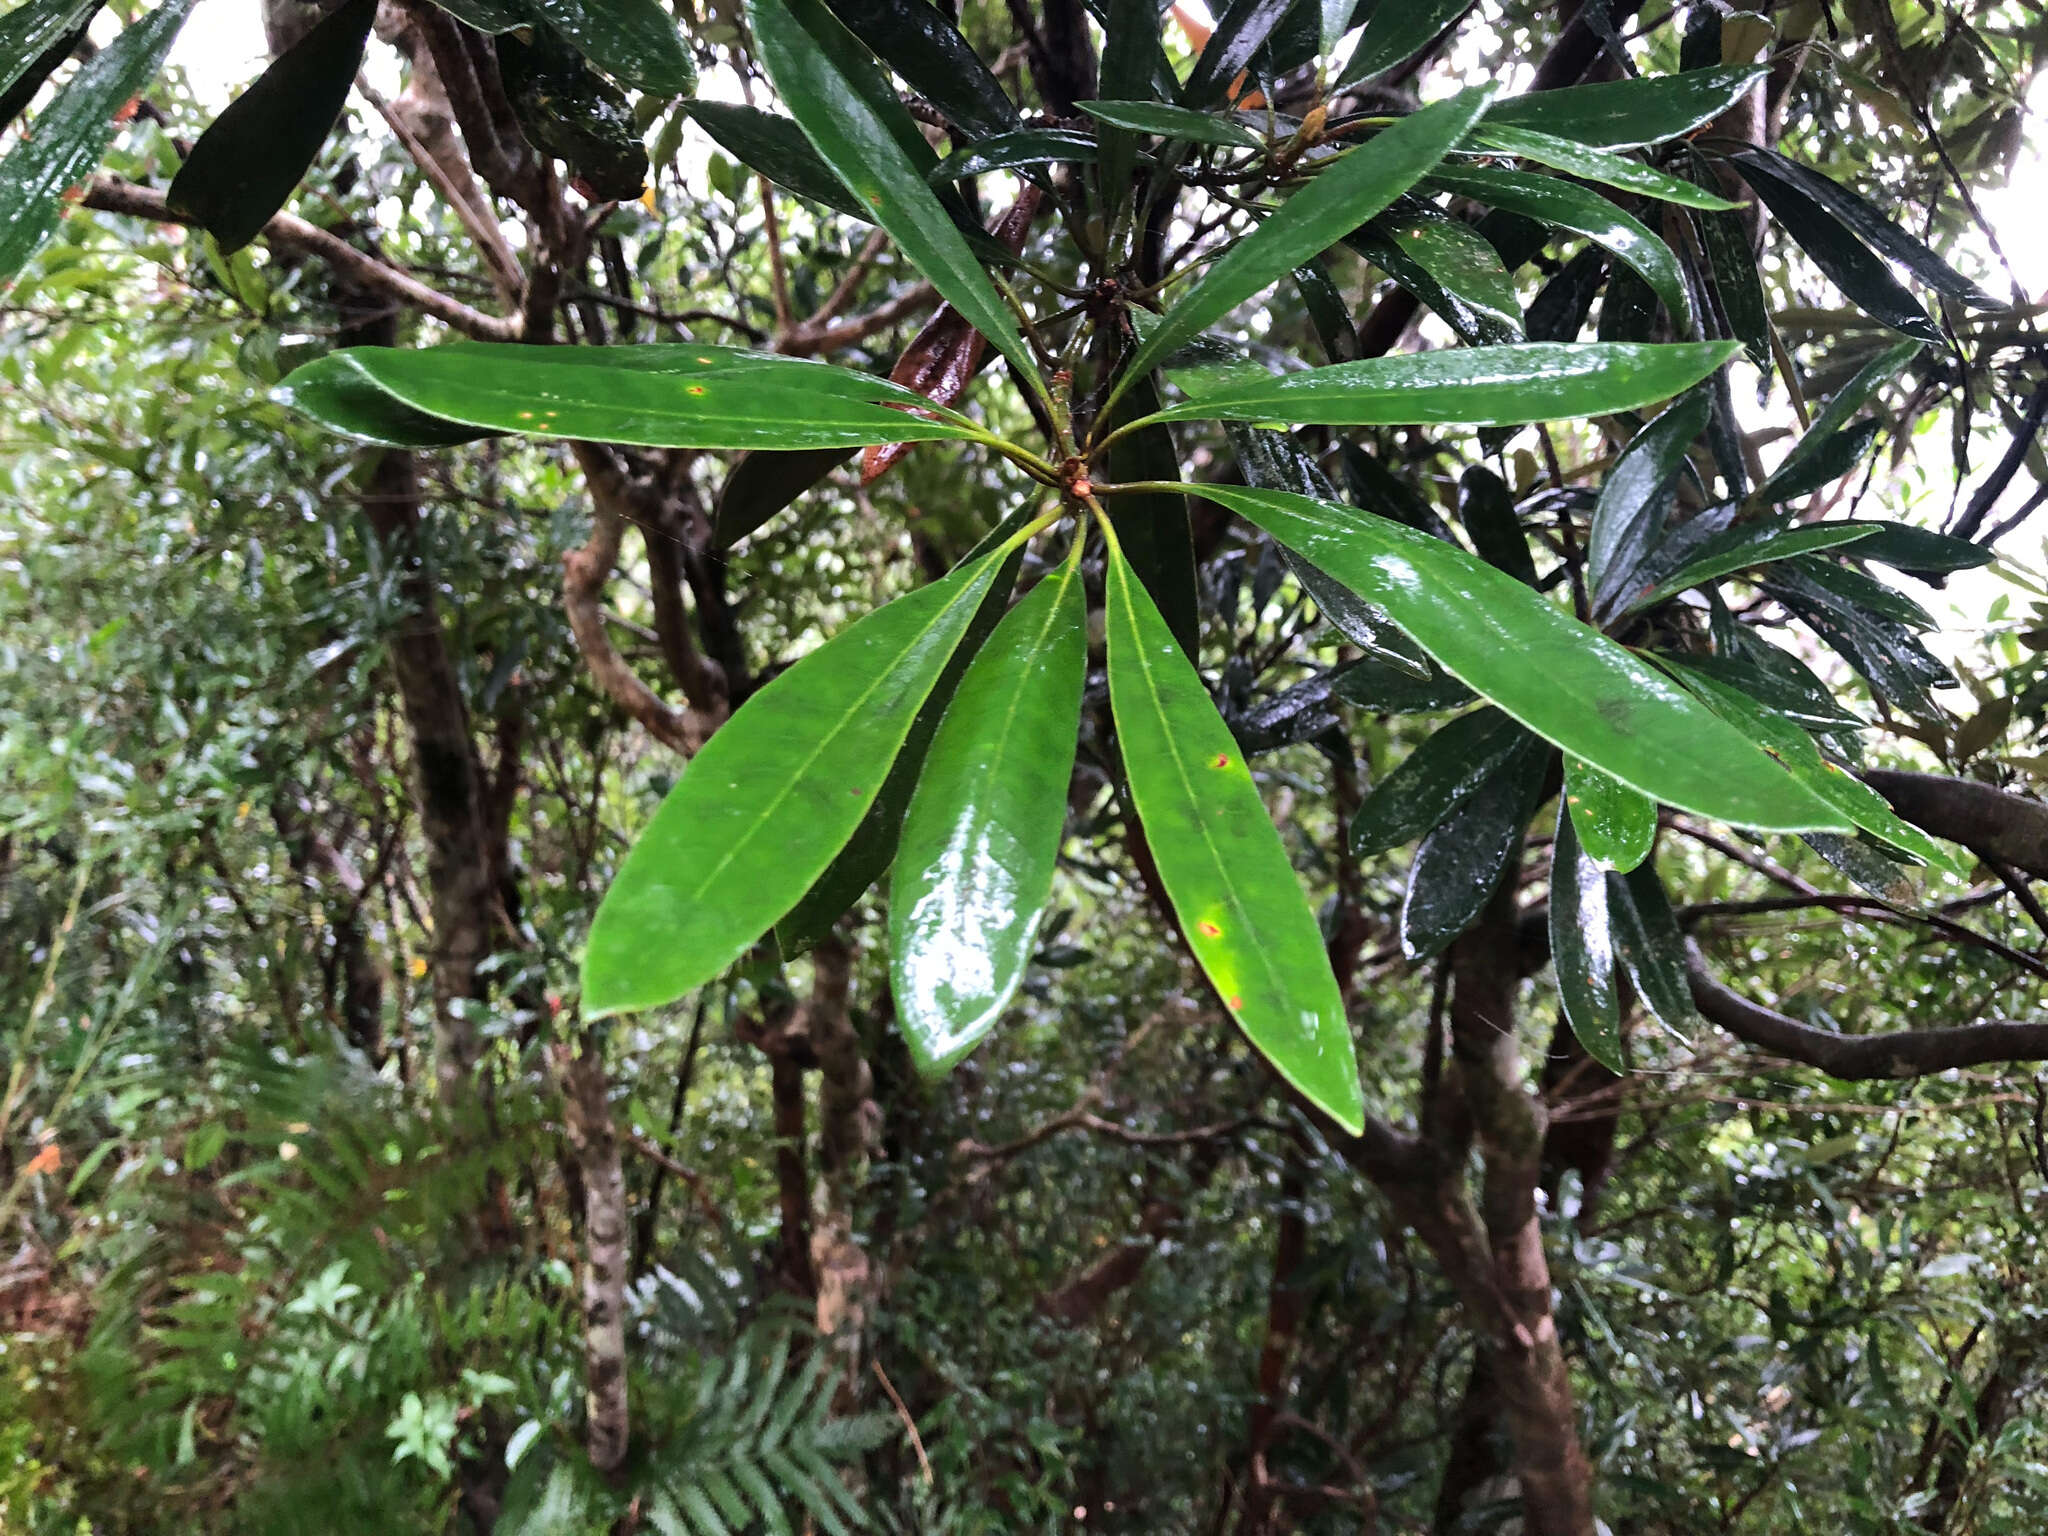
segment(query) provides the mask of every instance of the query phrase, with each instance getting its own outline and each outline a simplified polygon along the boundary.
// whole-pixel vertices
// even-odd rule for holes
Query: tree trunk
[[[630,1427],[624,1332],[624,1287],[630,1259],[625,1183],[598,1035],[587,1030],[576,1047],[561,1043],[553,1047],[554,1063],[564,1091],[565,1131],[576,1158],[582,1187],[586,1254],[582,1288],[586,1368],[586,1452],[593,1468],[608,1473],[621,1466],[629,1447]]]

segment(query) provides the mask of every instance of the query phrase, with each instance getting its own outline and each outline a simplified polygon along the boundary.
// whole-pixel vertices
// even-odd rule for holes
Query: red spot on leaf
[[[1208,920],[1202,920],[1197,925],[1199,931],[1204,935],[1212,938],[1221,936],[1222,930],[1218,924]]]
[[[1228,753],[1219,753],[1214,760],[1212,766],[1218,769],[1226,768],[1230,764],[1230,759]]]

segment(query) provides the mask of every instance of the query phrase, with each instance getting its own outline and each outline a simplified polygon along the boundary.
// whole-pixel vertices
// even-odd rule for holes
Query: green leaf
[[[937,160],[883,72],[849,32],[816,0],[748,0],[747,8],[761,60],[794,117],[821,156],[937,291],[1016,366],[1020,379],[1037,380],[1038,372],[1013,314],[998,295],[961,230],[925,179]]]
[[[1630,609],[1648,608],[1681,592],[1738,571],[1803,554],[1860,541],[1870,531],[1848,523],[1796,526],[1787,518],[1765,520],[1734,526],[1706,543],[1690,561],[1638,598],[1625,600]]]
[[[1689,654],[1679,658],[1685,665],[1749,694],[1805,726],[1823,731],[1862,730],[1869,723],[1842,707],[1818,677],[1795,657],[1746,630],[1740,630],[1741,655]]]
[[[695,100],[688,105],[688,113],[727,154],[789,192],[867,223],[874,223],[874,212],[849,193],[794,120],[740,104]]]
[[[1373,358],[1282,375],[1165,410],[1151,419],[1172,421],[1212,419],[1333,425],[1410,425],[1420,423],[1504,425],[1596,415],[1642,407],[1686,391],[1736,353],[1740,346],[1729,341],[1667,344],[1625,343],[1570,344],[1532,343],[1493,347],[1454,348]]]
[[[1839,815],[1786,777],[1759,749],[1644,662],[1509,576],[1450,545],[1345,507],[1279,492],[1210,485],[1201,494],[1239,512],[1386,612],[1449,671],[1533,731],[1655,800],[1742,826],[1784,830],[1839,829]]]
[[[1067,129],[1027,129],[978,140],[951,154],[930,172],[928,179],[936,184],[994,172],[1058,163],[1094,163],[1099,150],[1093,136]],[[925,9],[924,0],[912,0]]]
[[[1561,1009],[1572,1032],[1595,1060],[1617,1073],[1626,1069],[1621,1050],[1620,1017],[1616,985],[1614,943],[1608,911],[1607,877],[1598,863],[1583,850],[1576,832],[1576,815],[1561,803],[1553,848],[1548,913],[1548,925]],[[1568,776],[1573,760],[1566,758]]]
[[[1112,706],[1131,796],[1163,885],[1197,961],[1246,1035],[1287,1082],[1354,1136],[1364,1129],[1363,1097],[1347,1017],[1313,916],[1241,752],[1196,673],[1119,551],[1111,546],[1106,577],[1108,669]]]
[[[487,430],[638,445],[709,449],[850,447],[885,442],[973,437],[975,430],[924,414],[924,398],[893,383],[826,364],[716,346],[660,344],[585,348],[462,342],[424,349],[354,348],[331,354],[291,374],[278,394],[318,420],[323,405],[350,392],[371,388],[424,415]],[[350,418],[329,423],[342,431],[353,431]]]
[[[1861,836],[1847,837],[1832,834],[1808,833],[1801,839],[1839,873],[1864,891],[1896,906],[1913,907],[1920,897],[1907,867],[1888,855],[1878,844]]]
[[[1610,873],[1606,876],[1609,916],[1617,952],[1630,981],[1647,1009],[1667,1030],[1683,1041],[1699,1031],[1701,1023],[1694,1005],[1685,966],[1684,940],[1653,864],[1645,863],[1625,874]]]
[[[665,8],[655,0],[519,0],[537,18],[551,26],[594,64],[629,86],[670,97],[692,96],[697,84],[697,68]]]
[[[1532,587],[1538,582],[1533,556],[1514,504],[1513,495],[1505,481],[1481,464],[1469,467],[1459,482],[1459,517],[1476,552],[1490,564]]]
[[[492,44],[505,97],[526,139],[545,154],[562,160],[587,196],[607,200],[631,200],[642,196],[651,164],[629,100],[562,33],[542,24],[499,35]]]
[[[714,517],[714,540],[721,549],[729,549],[824,480],[836,468],[846,462],[852,450],[836,448],[787,451],[765,450],[745,452],[734,462],[718,492]]]
[[[1169,140],[1237,148],[1257,148],[1262,140],[1234,118],[1163,103],[1144,101],[1094,100],[1075,103],[1087,115],[1107,124]]]
[[[1411,0],[1407,3],[1376,3],[1350,56],[1337,78],[1337,84],[1344,87],[1378,74],[1412,57],[1470,8],[1469,0]]]
[[[888,870],[897,853],[903,820],[919,782],[927,753],[966,670],[1007,609],[1023,553],[1015,547],[997,573],[949,661],[919,711],[878,796],[861,823],[812,887],[776,924],[776,939],[783,959],[788,960],[813,950]],[[979,541],[960,564],[967,565],[999,546],[1015,545],[1014,535],[1031,523],[1034,513],[1020,510],[1006,519]]]
[[[71,54],[100,8],[101,0],[32,0],[0,17],[0,128],[6,127],[27,104],[58,66]]]
[[[1391,209],[1345,239],[1346,244],[1379,267],[1442,318],[1469,345],[1498,345],[1523,340],[1523,319],[1514,281],[1494,246],[1475,227],[1445,215],[1421,199],[1403,198]]]
[[[1768,209],[1808,256],[1853,304],[1881,323],[1924,342],[1941,343],[1942,332],[1915,297],[1897,279],[1886,264],[1835,213],[1815,200],[1804,187],[1774,173],[1774,168],[1737,157],[1735,163]]]
[[[1181,345],[1381,211],[1431,169],[1468,130],[1491,98],[1489,89],[1470,90],[1404,118],[1369,142],[1329,161],[1307,185],[1209,267],[1193,287],[1180,294],[1163,323],[1141,343],[1112,390],[1111,400]]]
[[[1575,256],[1535,294],[1526,313],[1527,334],[1532,341],[1564,342],[1575,341],[1583,330],[1594,300],[1606,278],[1609,258],[1597,247],[1589,246]]]
[[[1774,363],[1770,314],[1755,253],[1751,247],[1748,226],[1741,212],[1701,211],[1692,215],[1707,259],[1715,296],[1730,333],[1742,341],[1750,361],[1768,378]]]
[[[1867,454],[1883,425],[1876,418],[1867,418],[1831,436],[1776,471],[1752,493],[1754,500],[1763,505],[1779,505],[1820,489],[1854,470]]]
[[[1194,109],[1220,102],[1233,81],[1244,71],[1283,17],[1293,8],[1296,0],[1232,0],[1216,14],[1216,24],[1181,91],[1182,104]]]
[[[1574,177],[1663,201],[1703,210],[1735,210],[1739,205],[1693,183],[1628,158],[1592,148],[1579,142],[1551,134],[1489,122],[1483,121],[1472,137],[1475,143],[1534,162]]]
[[[1923,242],[1910,234],[1859,193],[1761,146],[1738,151],[1732,158],[1755,187],[1759,176],[1779,183],[1825,211],[1878,254],[1908,269],[1943,295],[1975,308],[2003,309],[2008,306],[1956,270]]]
[[[1107,508],[1122,551],[1188,657],[1196,656],[1199,638],[1199,591],[1187,497],[1166,491],[1114,496]],[[1120,482],[1173,482],[1179,478],[1180,462],[1169,426],[1145,427],[1118,438],[1111,446],[1106,460],[1111,479]],[[1158,406],[1157,384],[1150,379],[1133,389],[1113,410],[1128,419],[1142,415]]]
[[[1396,770],[1376,784],[1360,806],[1349,831],[1354,855],[1367,858],[1414,840],[1433,830],[1492,778],[1532,738],[1518,723],[1495,708],[1480,708],[1446,723],[1407,756]]]
[[[1547,748],[1524,731],[1510,753],[1478,788],[1423,840],[1412,862],[1399,924],[1403,953],[1411,960],[1427,960],[1441,953],[1476,920],[1517,859],[1526,825],[1540,793]]]
[[[5,288],[60,220],[62,195],[90,177],[117,129],[117,114],[155,75],[195,0],[167,0],[125,28],[113,42],[85,62],[35,119],[32,130],[19,138],[0,165],[0,290]]]
[[[1919,341],[1904,341],[1886,348],[1863,367],[1829,399],[1826,405],[1784,459],[1772,478],[1779,481],[1791,477],[1804,461],[1833,445],[1859,411],[1875,397],[1879,388],[1897,378],[1905,366],[1925,350]]]
[[[1657,809],[1655,801],[1568,753],[1564,758],[1564,795],[1578,839],[1587,857],[1603,868],[1626,872],[1642,862],[1654,843],[1657,826]]]
[[[1992,562],[1996,552],[1971,542],[1898,522],[1872,520],[1851,524],[1869,529],[1871,536],[1861,541],[1855,557],[1860,560],[1874,561],[1909,571],[1942,572],[1981,566]]]
[[[273,392],[276,397],[329,429],[358,440],[382,446],[428,448],[451,446],[500,435],[489,430],[447,421],[405,405],[348,362],[333,362],[338,353],[295,368]]]
[[[1462,706],[1474,700],[1471,691],[1430,662],[1430,676],[1418,680],[1405,665],[1397,666],[1383,660],[1365,659],[1342,668],[1331,677],[1331,694],[1375,713],[1391,715],[1429,713]]]
[[[939,8],[923,0],[827,0],[837,18],[914,89],[968,136],[985,139],[1017,128],[1022,124],[1017,108],[971,44]]]
[[[1662,530],[1672,486],[1683,469],[1688,449],[1704,428],[1711,410],[1711,399],[1705,390],[1681,399],[1637,434],[1620,453],[1602,486],[1590,522],[1587,557],[1587,579],[1593,595],[1595,616],[1602,614],[1612,599],[1624,590]]]
[[[1660,143],[1687,133],[1728,111],[1767,71],[1756,66],[1732,66],[1576,86],[1518,96],[1498,103],[1486,115],[1486,127],[1528,129],[1614,151]]]
[[[1601,194],[1554,178],[1482,167],[1441,168],[1430,177],[1431,184],[1491,205],[1587,236],[1637,272],[1651,287],[1682,330],[1691,333],[1696,327],[1684,276],[1674,253],[1656,234]]]
[[[1070,561],[1012,609],[974,659],[939,727],[903,825],[890,883],[891,978],[899,1020],[919,1071],[931,1077],[951,1069],[994,1027],[1024,973],[1052,883],[1075,752],[1086,657],[1086,602],[1078,564]]]
[[[1749,735],[1819,796],[1840,810],[1855,826],[1888,843],[1918,861],[1961,877],[1967,873],[1954,857],[1922,831],[1899,818],[1885,799],[1863,782],[1826,759],[1805,729],[1753,696],[1689,663],[1669,663],[1682,681],[1725,718]]]
[[[340,114],[361,63],[378,0],[349,0],[320,20],[214,120],[194,146],[169,188],[166,201],[172,210],[189,216],[215,237],[224,255],[245,247],[283,206],[317,156]]]
[[[689,765],[624,860],[592,923],[582,971],[584,1016],[591,1019],[668,1004],[720,974],[801,898],[852,834],[875,799],[919,709],[973,618],[1007,551],[998,551],[863,618],[760,690],[710,740]]]

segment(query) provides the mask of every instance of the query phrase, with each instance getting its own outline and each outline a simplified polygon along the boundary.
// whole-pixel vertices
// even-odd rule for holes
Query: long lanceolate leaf
[[[377,0],[351,0],[323,18],[213,121],[187,155],[166,196],[171,209],[191,216],[214,237],[224,253],[247,245],[283,205],[315,159],[341,111],[358,70],[377,9]]]
[[[657,0],[522,0],[532,14],[552,26],[586,58],[627,85],[668,96],[686,96],[695,92],[697,68],[665,6]]]
[[[583,1009],[588,1018],[663,1005],[715,978],[802,897],[854,831],[876,797],[920,707],[972,619],[1007,550],[1000,550],[870,615],[761,689],[711,740],[691,763],[629,853],[593,921],[583,965]]]
[[[1705,378],[1740,349],[1737,342],[1694,343],[1533,343],[1398,354],[1271,377],[1209,393],[1150,418],[1169,421],[1211,419],[1333,425],[1389,425],[1439,422],[1502,426],[1601,414],[1640,407],[1678,394]]]
[[[1506,211],[1517,213],[1587,236],[1636,271],[1646,281],[1684,332],[1693,330],[1693,314],[1682,269],[1668,245],[1644,225],[1598,193],[1552,178],[1484,167],[1445,167],[1432,175],[1432,183]]]
[[[1487,125],[1532,129],[1599,148],[1615,150],[1660,143],[1691,131],[1725,112],[1766,73],[1760,67],[1734,66],[1684,71],[1678,74],[1575,86],[1514,97],[1497,103],[1486,116]]]
[[[1385,611],[1447,670],[1533,731],[1654,800],[1738,825],[1773,830],[1842,830],[1840,813],[1795,783],[1754,744],[1653,668],[1516,580],[1449,544],[1345,507],[1281,492],[1209,485],[1200,494],[1243,515]]]
[[[74,47],[100,7],[100,0],[32,0],[0,17],[0,128],[6,127]]]
[[[698,449],[799,449],[846,448],[885,442],[976,437],[976,428],[930,415],[925,398],[889,382],[830,365],[718,346],[660,344],[593,349],[464,342],[425,349],[354,348],[335,353],[292,373],[280,390],[281,397],[338,431],[393,442],[369,402],[391,404],[395,421],[406,413],[489,432]]]
[[[1489,89],[1470,90],[1413,114],[1326,166],[1300,191],[1212,265],[1190,290],[1179,296],[1160,325],[1142,342],[1113,390],[1112,400],[1187,342],[1218,321],[1239,304],[1274,283],[1382,210],[1425,175],[1470,129],[1491,99]]]
[[[1015,316],[994,288],[959,227],[925,179],[937,161],[887,79],[850,32],[816,0],[749,0],[748,12],[763,63],[792,114],[819,153],[939,293],[1015,363],[1024,379],[1038,377]]]
[[[1483,122],[1474,134],[1475,142],[1581,179],[1702,210],[1734,211],[1738,206],[1706,188],[1633,160],[1547,133],[1488,122]]]
[[[1688,449],[1707,424],[1712,402],[1703,390],[1679,401],[1636,435],[1617,458],[1599,494],[1589,528],[1587,575],[1593,594],[1596,617],[1627,586],[1637,567],[1657,542],[1663,526],[1670,489],[1683,467]]]
[[[113,42],[86,62],[36,117],[32,131],[23,136],[0,164],[0,286],[7,284],[58,223],[63,193],[85,180],[97,165],[115,131],[118,112],[153,78],[195,0],[167,0],[126,28]]]
[[[1070,561],[1015,607],[978,652],[939,728],[904,822],[890,888],[891,976],[899,1020],[914,1059],[925,1074],[943,1073],[993,1028],[1022,976],[1051,887],[1074,756],[1086,654],[1085,600],[1079,568]]]
[[[1115,546],[1111,546],[1106,583],[1108,669],[1112,706],[1132,799],[1162,881],[1195,957],[1245,1034],[1290,1084],[1354,1135],[1363,1130],[1363,1101],[1349,1027],[1317,926],[1234,737],[1218,716],[1199,677]]]

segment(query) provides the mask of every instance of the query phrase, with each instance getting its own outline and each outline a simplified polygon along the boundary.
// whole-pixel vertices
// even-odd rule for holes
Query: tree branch
[[[1866,770],[1861,777],[1890,803],[1898,814],[1931,834],[1963,845],[2036,878],[2048,879],[2048,805],[1969,780],[1897,770]]]
[[[428,314],[474,340],[516,341],[524,330],[519,319],[489,316],[427,286],[402,270],[293,215],[281,213],[272,217],[261,232],[261,238],[274,248],[293,250],[320,258],[351,285],[380,294]],[[95,176],[80,201],[86,208],[187,227],[194,221],[169,209],[163,193],[104,174]]]
[[[1964,1067],[2048,1060],[2048,1025],[1998,1021],[1960,1027],[1857,1036],[1841,1035],[1809,1026],[1740,996],[1712,977],[1697,946],[1687,942],[1687,969],[1693,997],[1702,1015],[1737,1038],[1848,1081],[1911,1078]]]

